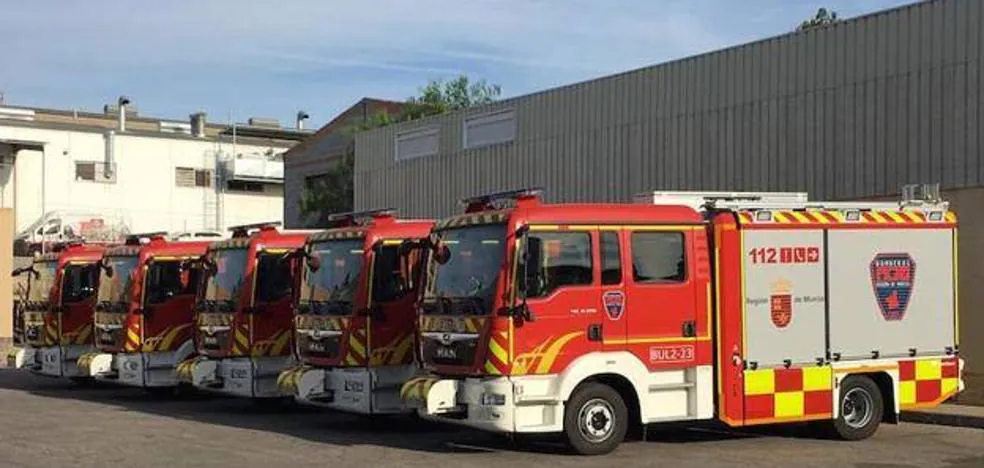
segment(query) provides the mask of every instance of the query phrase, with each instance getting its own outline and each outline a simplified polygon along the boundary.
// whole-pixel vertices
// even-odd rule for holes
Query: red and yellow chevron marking
[[[485,325],[488,319],[479,317],[444,317],[422,316],[419,320],[420,330],[424,332],[472,333],[478,333]]]
[[[101,353],[97,352],[93,352],[91,353],[85,353],[81,355],[78,359],[76,363],[78,369],[85,375],[89,375],[90,370],[90,366],[93,359]]]
[[[386,345],[377,349],[373,349],[371,353],[370,366],[392,365],[407,364],[411,361],[407,359],[410,355],[409,351],[412,347],[413,341],[413,335],[409,333],[398,336]]]
[[[401,388],[400,395],[402,400],[407,401],[424,401],[431,387],[441,379],[433,377],[418,377],[408,380]]]
[[[343,361],[345,365],[352,366],[361,366],[366,364],[367,356],[365,329],[358,329],[356,330],[350,330],[346,356]]]
[[[298,365],[281,372],[277,381],[278,388],[280,392],[289,395],[298,393],[297,392],[299,381],[302,375],[312,367],[304,365]]]
[[[801,211],[784,210],[780,211],[772,211],[772,218],[768,221],[757,221],[755,212],[747,211],[738,212],[739,220],[742,224],[834,224],[841,223],[864,224],[928,224],[937,223],[941,221],[930,221],[924,212],[918,211],[862,211],[857,221],[847,221],[845,212],[834,210],[823,210]],[[945,223],[956,223],[957,219],[955,212],[946,212],[943,219]]]
[[[90,322],[78,328],[74,333],[74,338],[72,344],[78,345],[82,345],[89,344],[91,338],[94,325]]]
[[[491,335],[489,341],[489,347],[484,367],[485,372],[491,375],[507,375],[509,372],[509,365],[510,361],[508,352],[509,346],[507,331],[494,331]]]
[[[185,360],[181,362],[176,366],[175,373],[176,379],[182,382],[191,383],[193,379],[192,374],[194,367],[201,358],[196,356]]]
[[[828,366],[815,366],[815,367],[748,370],[744,371],[745,417],[744,425],[767,424],[779,422],[829,419],[833,417],[833,375],[832,368]]]
[[[959,388],[959,364],[957,358],[910,360],[899,362],[899,402],[901,408],[908,409],[937,406],[958,392]]]
[[[240,323],[235,327],[233,335],[231,350],[231,354],[235,356],[245,356],[249,354],[250,350],[249,330],[247,323]]]
[[[177,338],[183,332],[190,328],[192,324],[183,324],[176,327],[170,327],[166,329],[158,335],[144,340],[142,348],[142,352],[159,352],[172,351]]]
[[[550,337],[538,345],[528,352],[519,354],[516,358],[513,364],[512,371],[512,375],[543,374],[551,373],[553,365],[565,345],[574,339],[579,337],[585,333],[579,331],[566,334],[558,338]]]
[[[255,357],[274,356],[283,355],[286,350],[290,341],[291,333],[290,329],[284,329],[274,334],[270,339],[257,341],[253,344],[251,355]]]
[[[126,329],[126,334],[124,342],[124,352],[139,352],[141,349],[141,341],[142,343],[140,327],[140,321],[131,321]]]

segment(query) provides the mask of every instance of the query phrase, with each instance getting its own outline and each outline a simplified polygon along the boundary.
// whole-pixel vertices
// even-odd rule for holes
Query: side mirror
[[[446,264],[450,259],[450,249],[444,243],[440,243],[436,245],[433,253],[433,257],[435,261],[439,264]]]
[[[310,270],[314,272],[320,269],[321,262],[320,260],[320,256],[316,255],[312,255],[307,258],[307,264]]]

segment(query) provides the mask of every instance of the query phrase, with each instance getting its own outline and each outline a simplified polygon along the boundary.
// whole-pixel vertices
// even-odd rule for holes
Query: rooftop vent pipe
[[[296,130],[304,130],[304,121],[310,118],[309,114],[302,110],[299,110],[296,115]]]
[[[131,103],[130,99],[124,95],[121,95],[118,99],[118,121],[119,125],[118,130],[123,133],[126,129],[126,106]]]

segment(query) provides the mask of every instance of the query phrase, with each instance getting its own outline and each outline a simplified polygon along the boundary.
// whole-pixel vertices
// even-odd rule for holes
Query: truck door
[[[72,262],[64,267],[61,280],[61,307],[59,308],[60,342],[61,346],[88,344],[91,340],[92,324],[96,287],[98,280],[98,267],[92,263],[76,263]]]
[[[617,310],[617,301],[624,301],[622,314],[628,326],[625,348],[634,354],[652,370],[681,368],[694,366],[696,362],[695,286],[692,238],[693,231],[688,228],[642,227],[632,227],[623,233],[626,248],[623,258],[630,268],[625,277],[626,290],[624,298],[612,297],[607,300]]]
[[[181,258],[156,259],[149,264],[144,278],[143,299],[144,320],[143,331],[145,338],[145,352],[161,352],[175,350],[192,337],[191,328],[193,317],[192,307],[200,278],[201,268],[184,263]]]
[[[623,245],[623,233],[621,228],[611,229],[602,228],[598,231],[601,292],[596,300],[600,318],[602,323],[603,347],[605,351],[620,351],[625,349],[628,332],[628,321],[624,319],[626,296],[626,280],[630,275],[625,274],[624,265],[628,263],[622,261]]]
[[[525,238],[526,255],[519,267],[520,287],[525,290],[527,306],[534,316],[533,321],[520,321],[514,330],[515,351],[512,371],[514,375],[553,373],[570,363],[573,357],[601,350],[602,344],[604,319],[598,299],[601,294],[595,267],[598,263],[597,230],[561,230],[552,226],[532,226]]]
[[[415,318],[414,309],[415,295],[405,288],[404,273],[401,269],[399,248],[401,240],[387,240],[377,245],[373,252],[373,257],[369,314],[368,320],[370,331],[369,342],[370,366],[395,365],[410,364],[412,357],[413,331]]]

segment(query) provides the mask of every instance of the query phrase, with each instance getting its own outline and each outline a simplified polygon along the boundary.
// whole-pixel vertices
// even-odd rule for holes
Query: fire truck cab
[[[82,355],[77,363],[81,372],[96,379],[114,382],[124,385],[147,388],[170,388],[179,384],[174,377],[175,366],[194,354],[193,333],[193,306],[202,277],[201,259],[211,242],[170,242],[165,238],[166,232],[129,235],[125,246],[107,249],[100,263],[100,277],[94,322],[96,351]]]
[[[205,257],[205,279],[195,306],[195,345],[197,355],[179,364],[176,370],[177,379],[203,390],[250,398],[282,398],[277,386],[277,376],[294,362],[290,347],[293,320],[292,303],[293,271],[298,260],[293,253],[302,247],[309,232],[277,231],[278,222],[231,227],[233,238],[213,243]]]
[[[399,390],[405,382],[416,374],[414,351],[416,314],[415,307],[421,270],[420,251],[407,247],[427,239],[434,222],[419,220],[398,220],[392,210],[375,210],[366,212],[338,214],[330,217],[331,229],[310,236],[303,251],[306,262],[301,268],[295,300],[295,351],[300,364],[283,372],[278,380],[282,391],[304,403],[364,414],[397,413],[411,411],[400,397]]]
[[[59,246],[57,251],[43,254],[35,258],[30,268],[22,269],[17,273],[32,275],[29,296],[23,306],[24,348],[20,349],[14,359],[17,368],[26,369],[41,375],[78,379],[88,376],[79,372],[75,363],[79,356],[92,349],[92,318],[98,284],[98,264],[105,247],[74,243],[64,246]]]
[[[538,191],[507,192],[467,200],[467,213],[440,221],[433,231],[440,239],[430,256],[420,310],[419,335],[422,364],[429,374],[411,380],[402,388],[402,397],[417,405],[422,416],[492,431],[512,433],[562,433],[572,450],[582,454],[608,453],[621,442],[629,427],[671,421],[717,420],[733,427],[782,422],[822,421],[841,439],[868,438],[883,420],[894,421],[900,409],[938,404],[963,389],[956,331],[956,217],[934,191],[927,190],[921,198],[909,195],[901,203],[814,203],[801,193],[723,193],[657,192],[639,196],[636,204],[541,204]]]

